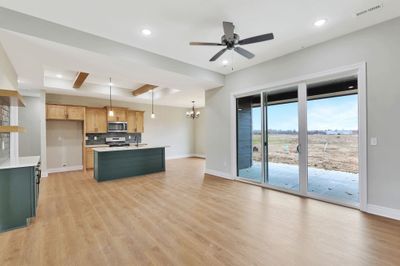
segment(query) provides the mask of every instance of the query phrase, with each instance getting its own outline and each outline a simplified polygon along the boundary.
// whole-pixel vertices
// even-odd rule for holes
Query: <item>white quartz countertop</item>
[[[147,149],[162,148],[166,148],[170,146],[166,145],[144,145],[137,147],[138,146],[134,146],[130,145],[132,146],[114,147],[103,147],[93,148],[94,151],[101,152],[109,152],[118,151],[135,150]]]
[[[85,145],[86,148],[94,148],[105,147],[109,147],[109,145],[107,144],[94,144],[90,145]],[[139,143],[139,146],[149,145],[148,144],[144,143]],[[137,144],[131,143],[130,142],[130,146],[134,146]]]
[[[15,159],[10,159],[0,163],[0,169],[5,169],[20,168],[27,167],[36,166],[40,160],[40,156],[30,156],[26,157],[19,157]]]
[[[86,148],[90,148],[105,147],[109,147],[109,145],[105,144],[94,144],[90,145],[85,145]]]

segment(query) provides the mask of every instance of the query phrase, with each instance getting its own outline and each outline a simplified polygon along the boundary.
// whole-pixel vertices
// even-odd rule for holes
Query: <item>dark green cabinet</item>
[[[35,167],[28,167],[5,169],[0,169],[0,232],[20,227],[26,226],[28,219],[36,215],[37,196],[36,177]]]
[[[127,177],[131,177],[136,176],[165,171],[165,150],[164,146],[159,148],[133,149],[102,152],[94,151],[94,178],[98,181],[102,181]]]

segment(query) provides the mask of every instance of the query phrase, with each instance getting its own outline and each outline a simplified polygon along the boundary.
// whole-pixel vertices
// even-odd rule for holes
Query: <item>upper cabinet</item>
[[[110,122],[127,122],[127,109],[125,108],[114,107],[112,108],[113,114],[113,116],[110,116],[109,113],[110,109],[111,108],[107,107],[107,121]]]
[[[67,112],[67,119],[70,120],[85,120],[85,107],[79,106],[67,106],[66,110]]]
[[[46,119],[50,119],[65,120],[66,118],[66,106],[62,105],[46,105]]]
[[[86,108],[86,117],[85,121],[86,127],[86,133],[107,133],[107,110],[104,108]]]
[[[142,111],[136,111],[128,110],[127,115],[128,129],[128,133],[143,133],[144,131],[144,112]]]
[[[144,131],[144,112],[142,111],[136,111],[136,127],[137,133],[143,133]]]
[[[127,108],[113,107],[114,116],[109,116],[109,108],[97,108],[78,106],[48,104],[46,107],[46,118],[49,120],[68,120],[85,121],[86,133],[107,133],[107,126],[108,122],[128,122],[128,133],[144,133],[144,112],[142,111],[128,110]]]
[[[53,105],[50,104],[46,105],[46,119],[51,120],[76,120],[83,121],[85,117],[85,107],[79,106],[73,106],[57,105]]]

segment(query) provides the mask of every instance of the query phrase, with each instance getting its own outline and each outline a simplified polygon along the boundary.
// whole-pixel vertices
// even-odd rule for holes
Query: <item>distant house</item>
[[[353,131],[351,130],[327,130],[326,133],[326,135],[352,135],[353,133]]]

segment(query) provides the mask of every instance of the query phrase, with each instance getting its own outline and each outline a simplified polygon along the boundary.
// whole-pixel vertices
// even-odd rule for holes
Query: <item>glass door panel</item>
[[[326,84],[310,86],[307,91],[308,95],[307,106],[308,136],[308,192],[316,194],[321,197],[341,202],[358,203],[359,199],[358,154],[358,107],[357,84],[356,80],[342,81],[330,84]]]
[[[237,99],[237,106],[236,110],[237,114],[237,176],[253,182],[261,183],[263,179],[262,176],[263,169],[262,171],[262,134],[261,127],[262,123],[261,100],[261,94],[250,96]]]
[[[266,152],[267,156],[266,173],[266,182],[271,185],[286,189],[299,191],[299,156],[298,152],[299,144],[298,130],[299,126],[298,117],[298,102],[297,87],[274,94],[267,94],[266,109],[266,118],[267,143]]]

